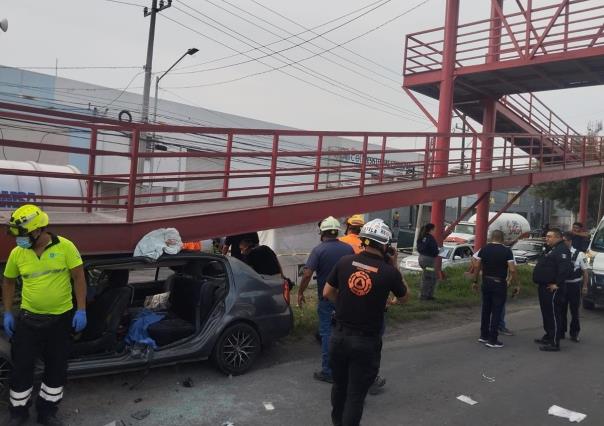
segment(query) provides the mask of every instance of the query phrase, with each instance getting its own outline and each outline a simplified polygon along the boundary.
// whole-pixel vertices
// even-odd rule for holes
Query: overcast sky
[[[445,0],[304,0],[174,0],[172,7],[160,13],[157,24],[153,71],[164,70],[189,48],[195,47],[201,50],[195,56],[186,58],[162,80],[160,96],[176,101],[305,129],[411,131],[430,131],[435,130],[400,88],[404,38],[406,34],[439,26],[444,22]],[[143,17],[142,6],[151,4],[151,0],[123,0],[136,6],[103,0],[3,1],[0,7],[0,18],[9,18],[9,32],[0,34],[0,64],[19,67],[54,67],[57,60],[59,76],[122,89],[130,84],[128,91],[142,92],[149,20]],[[601,87],[565,92],[544,93],[540,97],[578,130],[584,130],[589,120],[599,119],[604,112]],[[269,49],[282,51],[282,56],[276,55],[260,59],[264,64],[252,59],[267,56],[268,50],[253,50],[245,55],[237,54],[258,47],[331,21],[335,21],[315,29],[329,39],[319,38],[292,49],[292,43],[299,44],[302,40],[296,37],[269,45]],[[488,0],[462,0],[461,22],[488,18]],[[408,10],[406,15],[372,32],[344,45],[348,50],[339,48],[277,71],[265,72],[286,63],[303,59],[359,36]],[[88,66],[139,67],[122,69],[64,69]],[[421,98],[435,111],[436,101]],[[42,73],[55,74],[55,69],[36,69]],[[316,36],[307,32],[299,35],[306,40]],[[261,4],[283,15],[279,18]],[[224,83],[255,73],[262,74]],[[355,10],[359,10],[346,18],[337,19]],[[365,16],[346,23],[366,11]],[[219,7],[245,18],[247,22]]]

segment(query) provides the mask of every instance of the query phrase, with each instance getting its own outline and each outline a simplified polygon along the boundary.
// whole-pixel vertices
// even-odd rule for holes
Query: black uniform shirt
[[[385,262],[383,257],[366,252],[362,252],[356,255],[341,258],[329,275],[326,282],[339,290],[336,306],[336,321],[343,326],[369,333],[379,334],[382,328],[384,311],[387,299],[390,292],[399,297],[403,297],[406,292],[402,277],[398,269]]]
[[[428,234],[417,242],[417,249],[419,254],[431,257],[437,257],[439,253],[438,245],[435,238],[430,234]]]
[[[573,269],[570,250],[566,246],[564,242],[560,241],[544,256],[539,259],[533,271],[533,281],[540,285],[546,285],[554,283],[561,287],[564,285],[565,280],[571,276]]]
[[[514,260],[513,254],[510,248],[507,247],[502,244],[492,243],[488,243],[485,247],[481,248],[476,257],[481,260],[483,273],[483,277],[495,277],[505,281],[508,274],[508,262]]]
[[[231,256],[235,257],[243,261],[239,245],[241,241],[246,239],[250,240],[255,244],[259,244],[259,237],[257,232],[253,232],[251,233],[241,234],[229,236],[226,237],[225,244],[226,246],[230,246]]]

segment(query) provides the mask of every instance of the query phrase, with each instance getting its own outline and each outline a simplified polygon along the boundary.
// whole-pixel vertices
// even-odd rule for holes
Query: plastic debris
[[[482,376],[486,381],[487,379],[487,381],[492,383],[495,382],[495,378],[487,376],[483,373]]]
[[[187,377],[184,381],[183,379],[182,385],[183,387],[190,388],[194,386],[194,384],[193,380],[189,377]]]
[[[150,415],[150,410],[148,409],[144,409],[131,414],[131,417],[137,420],[141,420],[145,418]]]
[[[274,405],[270,402],[263,402],[263,404],[265,408],[267,411],[271,411],[275,409]]]
[[[459,400],[465,403],[470,405],[474,405],[478,403],[478,402],[467,396],[463,395],[460,395],[456,398]]]
[[[111,422],[103,426],[123,426],[125,425],[123,421],[121,420],[115,420]]]
[[[235,426],[235,424],[234,423],[230,421],[225,421],[227,422],[223,422],[221,426]]]
[[[578,423],[585,419],[588,416],[586,414],[575,412],[556,405],[552,405],[548,410],[548,414],[559,417],[566,418],[571,422],[576,422]]]

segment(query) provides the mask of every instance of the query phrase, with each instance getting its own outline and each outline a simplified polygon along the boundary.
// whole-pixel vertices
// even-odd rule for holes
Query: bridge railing
[[[48,171],[0,168],[1,174],[39,179],[79,180],[86,184],[86,193],[82,195],[44,194],[26,198],[8,193],[2,195],[2,206],[11,208],[27,201],[34,201],[48,209],[104,213],[111,213],[111,220],[126,222],[145,220],[148,208],[171,209],[173,214],[189,214],[191,206],[203,213],[217,213],[225,209],[267,207],[308,202],[319,199],[361,196],[379,192],[397,191],[448,183],[456,183],[497,176],[536,172],[552,168],[565,169],[595,163],[602,166],[602,137],[583,137],[573,156],[551,150],[543,143],[545,138],[555,138],[570,146],[576,140],[565,135],[541,134],[450,134],[398,132],[350,132],[192,127],[112,122],[108,121],[92,122],[90,118],[44,110],[19,110],[19,105],[5,110],[0,104],[0,126],[3,130],[0,147],[6,158],[29,160],[52,158],[55,164],[76,164],[81,170],[76,174]],[[450,149],[436,149],[438,138],[450,138]],[[494,138],[494,149],[486,150],[482,142],[488,138]]]
[[[604,22],[604,4],[599,0],[570,0],[566,2],[556,1],[550,5],[534,8],[524,8],[521,2],[516,2],[517,12],[504,14],[500,9],[495,18],[458,25],[458,33],[456,63],[458,68],[484,64],[493,60],[501,62],[523,59],[528,60],[544,55],[586,49],[604,45],[602,26]],[[405,45],[404,75],[440,70],[442,67],[444,43],[444,28],[440,27],[407,35]],[[495,34],[500,33],[501,37],[491,37],[490,28],[495,28]],[[488,56],[496,55],[495,59]]]

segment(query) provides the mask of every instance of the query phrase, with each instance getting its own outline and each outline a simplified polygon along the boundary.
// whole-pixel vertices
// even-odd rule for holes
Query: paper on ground
[[[465,403],[470,405],[474,405],[477,404],[477,401],[475,401],[471,398],[467,396],[463,395],[460,395],[456,398],[459,400]]]
[[[275,409],[274,405],[270,402],[264,402],[263,404],[266,410],[269,411],[273,410]]]
[[[586,414],[575,412],[561,407],[556,405],[552,405],[548,410],[548,414],[569,419],[570,422],[580,422],[586,418]]]

